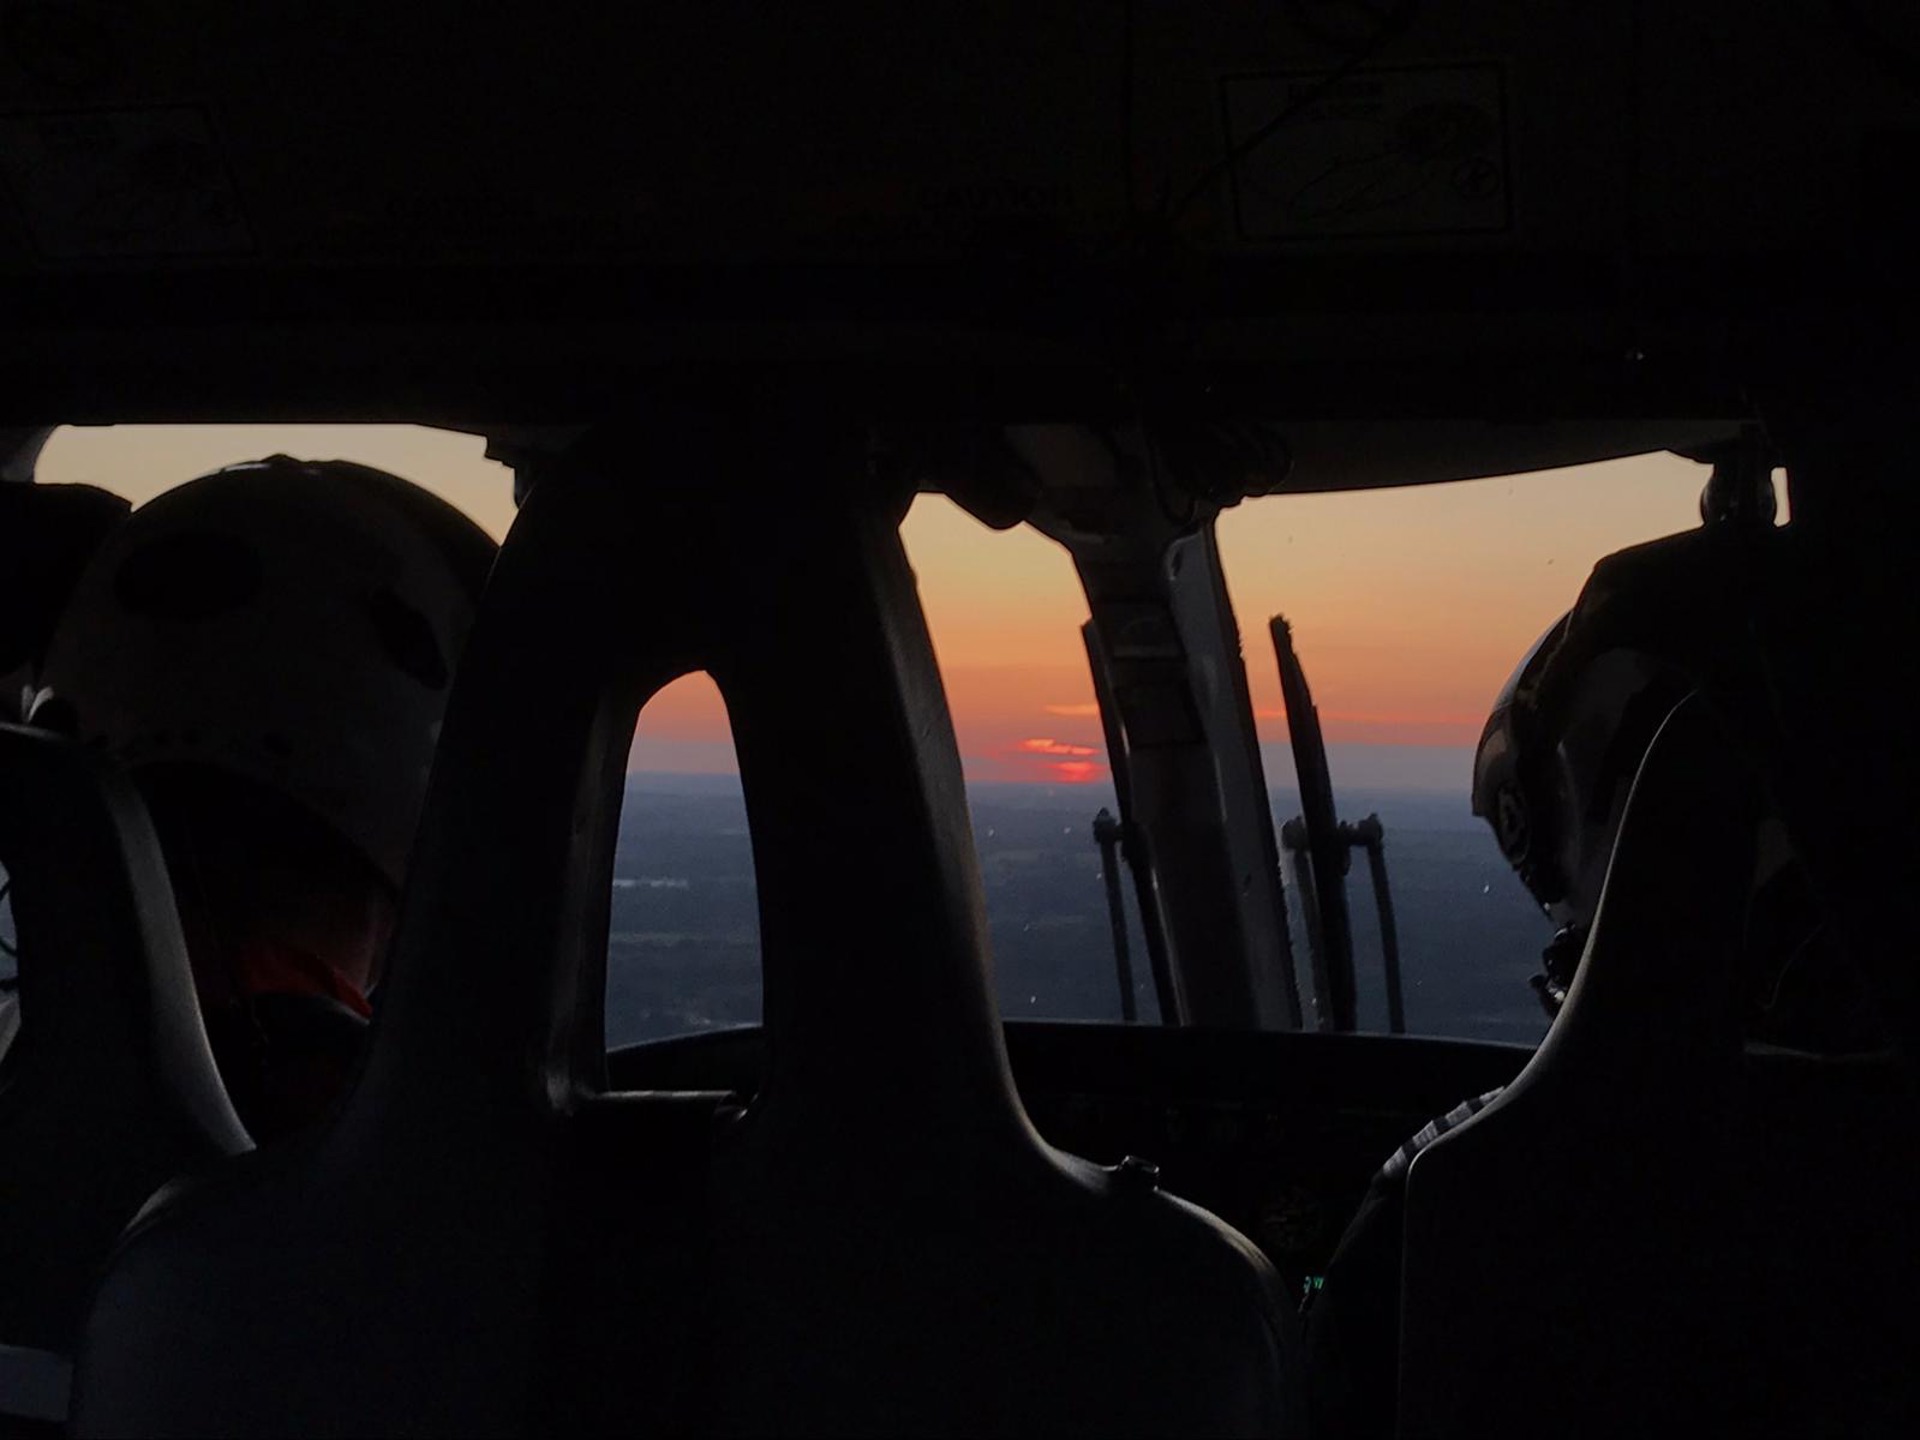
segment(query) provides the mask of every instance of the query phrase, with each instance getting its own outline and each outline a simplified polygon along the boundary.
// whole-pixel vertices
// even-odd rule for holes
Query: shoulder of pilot
[[[1602,558],[1594,565],[1580,600],[1583,608],[1617,602],[1625,596],[1650,595],[1665,601],[1677,594],[1693,597],[1712,593],[1716,585],[1735,583],[1742,578],[1772,578],[1797,554],[1787,530],[1769,526],[1720,526],[1708,525],[1631,545]]]
[[[1497,1087],[1480,1095],[1464,1101],[1428,1124],[1396,1150],[1380,1169],[1380,1178],[1391,1183],[1403,1180],[1412,1161],[1420,1152],[1451,1130],[1477,1114],[1501,1094],[1504,1087]]]

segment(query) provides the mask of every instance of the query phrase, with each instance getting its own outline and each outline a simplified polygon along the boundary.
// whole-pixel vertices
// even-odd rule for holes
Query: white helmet
[[[171,490],[138,509],[102,545],[77,584],[47,648],[33,717],[68,710],[64,724],[132,769],[163,763],[203,763],[293,798],[355,846],[397,887],[403,878],[453,671],[495,551],[493,541],[457,510],[399,477],[344,461],[308,462],[278,456],[225,469]]]

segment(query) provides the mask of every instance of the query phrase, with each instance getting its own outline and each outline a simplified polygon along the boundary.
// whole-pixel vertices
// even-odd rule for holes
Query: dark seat
[[[32,730],[0,724],[0,862],[9,877],[18,939],[20,1026],[0,1087],[0,1345],[57,1353],[71,1351],[93,1282],[115,1238],[146,1199],[174,1174],[250,1148],[215,1070],[202,1025],[163,860],[144,808],[128,783],[73,743]]]
[[[1292,1415],[1290,1310],[1254,1247],[1212,1217],[1156,1191],[1146,1166],[1108,1172],[1041,1143],[1013,1095],[991,996],[979,886],[952,732],[891,511],[831,498],[860,465],[857,430],[750,437],[738,425],[680,420],[647,439],[659,486],[649,495],[610,448],[589,452],[536,488],[505,547],[456,687],[368,1066],[336,1124],[165,1206],[124,1246],[94,1308],[76,1386],[79,1433],[519,1433],[564,1429],[825,1432],[1277,1432]],[[744,1112],[719,1097],[603,1094],[602,1010],[608,885],[619,782],[638,704],[675,674],[709,669],[729,703],[751,821],[762,918],[769,1079]]]
[[[1760,1328],[1790,1326],[1789,1316],[1758,1313],[1743,1216],[1738,1148],[1743,1062],[1739,969],[1761,800],[1758,781],[1713,713],[1698,698],[1683,703],[1661,729],[1636,778],[1582,966],[1562,1013],[1532,1061],[1494,1103],[1418,1155],[1407,1180],[1400,1368],[1400,1433],[1406,1436],[1584,1434],[1616,1436],[1650,1424],[1704,1434],[1755,1426],[1755,1338]]]

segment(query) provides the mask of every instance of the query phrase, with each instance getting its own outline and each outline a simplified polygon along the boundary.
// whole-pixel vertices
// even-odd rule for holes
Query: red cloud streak
[[[1102,777],[1106,767],[1096,762],[1088,761],[1055,761],[1048,766],[1057,782],[1070,785],[1089,784]]]
[[[1098,755],[1096,748],[1062,742],[1049,737],[1024,739],[1018,742],[1018,751],[1028,754],[1085,759]]]

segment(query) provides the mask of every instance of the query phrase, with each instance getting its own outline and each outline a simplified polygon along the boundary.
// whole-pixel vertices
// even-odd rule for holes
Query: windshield
[[[1529,983],[1549,930],[1468,804],[1472,753],[1493,698],[1535,638],[1570,605],[1594,560],[1623,546],[1695,525],[1705,468],[1672,455],[1651,455],[1536,474],[1382,491],[1270,497],[1231,508],[1218,521],[1219,550],[1240,633],[1277,835],[1301,809],[1267,620],[1285,615],[1323,723],[1339,818],[1380,817],[1398,935],[1407,1027],[1412,1033],[1533,1043],[1546,1025]],[[1134,885],[1116,843],[1118,804],[1081,630],[1089,609],[1069,554],[1029,527],[993,532],[941,495],[920,495],[903,527],[959,741],[980,861],[1001,1008],[1008,1017],[1160,1021]],[[755,1019],[758,1007],[755,901],[726,711],[710,683],[697,676],[656,697],[636,734],[625,815],[614,881],[614,973],[607,1028],[614,1044]],[[236,425],[62,428],[38,465],[43,481],[99,483],[138,502],[215,467],[276,452],[350,458],[405,474],[459,506],[498,538],[512,522],[511,478],[478,437],[409,426]],[[1388,1028],[1381,937],[1366,858],[1358,852],[1349,879],[1360,1029]],[[1296,967],[1305,990],[1309,949],[1296,877],[1283,866]]]
[[[1399,946],[1407,1029],[1417,1034],[1535,1042],[1547,1020],[1529,984],[1552,930],[1469,805],[1474,750],[1496,696],[1532,643],[1573,603],[1595,560],[1626,546],[1696,526],[1707,468],[1669,453],[1530,474],[1391,490],[1275,497],[1248,502],[1220,516],[1218,538],[1243,645],[1277,829],[1302,811],[1267,619],[1286,616],[1321,720],[1340,819],[1381,818]],[[1364,854],[1356,852],[1346,888],[1353,927],[1359,1029],[1387,1029],[1386,987],[1378,916]],[[1300,898],[1289,871],[1295,954],[1307,954]]]

